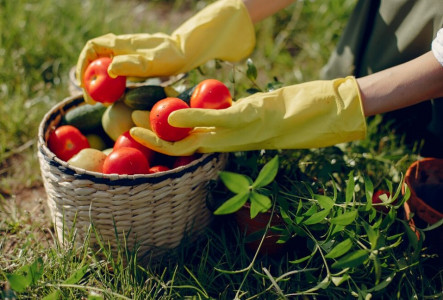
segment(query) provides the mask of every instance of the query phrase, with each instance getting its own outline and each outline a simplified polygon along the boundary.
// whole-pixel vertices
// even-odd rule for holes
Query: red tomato
[[[146,157],[149,163],[152,161],[155,154],[155,151],[147,147],[146,147],[135,140],[133,139],[128,130],[126,132],[119,136],[115,142],[113,148],[114,150],[123,147],[130,147],[135,148],[141,151]]]
[[[184,166],[188,164],[197,158],[195,155],[191,155],[189,156],[180,156],[175,159],[173,166],[173,168],[178,168],[176,167]]]
[[[115,78],[110,77],[107,70],[112,60],[110,57],[101,57],[91,62],[86,69],[83,76],[84,88],[93,100],[104,103],[112,103],[116,101],[124,94],[126,87],[126,76],[118,76]]]
[[[50,135],[48,139],[48,147],[56,156],[65,161],[67,161],[81,150],[88,147],[89,149],[90,145],[87,139],[76,127],[69,125],[64,125],[55,129]]]
[[[386,194],[386,195],[389,199],[390,195],[389,191],[385,190],[377,190],[373,195],[372,199],[372,203],[375,204],[379,204],[384,202],[380,199],[380,196]],[[382,211],[387,213],[389,210],[387,206],[381,205],[376,205],[373,207],[377,210]]]
[[[162,172],[170,170],[171,169],[166,166],[160,165],[155,165],[157,166],[152,166],[149,170],[149,174],[158,173],[158,172]]]
[[[139,150],[134,148],[128,147],[122,147],[112,151],[107,157],[104,162],[103,167],[103,173],[108,174],[126,174],[130,175],[139,174],[148,174],[149,170],[149,163],[144,154]]]
[[[221,109],[229,107],[232,105],[232,98],[229,90],[226,85],[219,81],[214,79],[206,79],[199,83],[196,87],[192,94],[190,101],[190,107],[195,108]]]
[[[168,118],[171,112],[181,109],[189,108],[189,105],[181,99],[172,97],[168,97],[157,102],[152,108],[150,115],[150,122],[152,130],[162,139],[171,142],[180,140],[184,138],[188,135],[192,128],[180,128],[171,126],[168,122]]]

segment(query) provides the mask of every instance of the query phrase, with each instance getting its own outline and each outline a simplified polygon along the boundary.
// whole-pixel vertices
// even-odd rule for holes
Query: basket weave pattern
[[[47,195],[47,201],[59,240],[63,242],[64,236],[74,228],[77,236],[77,241],[82,242],[88,234],[91,224],[95,226],[104,242],[109,243],[114,250],[125,238],[128,247],[139,246],[138,255],[149,253],[154,256],[179,245],[185,234],[195,238],[211,222],[212,214],[206,206],[207,188],[208,181],[218,178],[218,172],[224,168],[228,154],[213,153],[203,155],[189,164],[166,172],[144,175],[128,175],[104,174],[92,172],[70,166],[65,162],[57,158],[48,148],[46,144],[50,131],[58,125],[64,113],[73,107],[84,104],[81,96],[74,96],[66,99],[49,111],[41,122],[39,130],[39,149],[38,154],[42,176]],[[96,243],[96,238],[92,233],[89,238],[92,244]]]

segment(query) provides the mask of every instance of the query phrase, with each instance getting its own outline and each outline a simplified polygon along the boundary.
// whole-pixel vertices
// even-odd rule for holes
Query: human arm
[[[250,17],[253,23],[256,23],[272,15],[286,7],[295,2],[297,0],[271,0],[273,1],[267,0],[243,0],[243,2],[248,11]]]
[[[366,117],[395,110],[416,104],[423,101],[434,98],[443,97],[443,68],[431,50],[421,56],[403,64],[357,79],[362,99],[363,110]]]

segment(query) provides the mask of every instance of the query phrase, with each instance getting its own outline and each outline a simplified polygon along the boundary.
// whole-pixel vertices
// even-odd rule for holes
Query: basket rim
[[[77,179],[90,180],[96,183],[101,183],[109,185],[135,185],[145,183],[157,183],[167,179],[182,177],[185,173],[189,173],[193,172],[200,167],[208,163],[214,159],[222,159],[225,154],[226,157],[229,153],[205,153],[188,164],[167,171],[150,174],[120,175],[118,174],[107,174],[89,171],[81,168],[75,167],[57,157],[47,146],[45,135],[50,128],[52,122],[54,122],[55,118],[60,117],[70,109],[84,103],[83,95],[80,94],[67,97],[51,108],[44,116],[40,123],[38,131],[38,150],[45,162],[55,167],[65,174],[75,177]]]

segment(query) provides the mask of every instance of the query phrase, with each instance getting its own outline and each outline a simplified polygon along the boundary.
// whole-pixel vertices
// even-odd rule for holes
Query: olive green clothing
[[[431,49],[431,44],[438,30],[443,27],[443,0],[359,0],[350,18],[339,43],[329,62],[322,71],[322,77],[329,79],[346,76],[352,74],[359,77],[391,67],[410,60],[423,54]]]
[[[329,79],[353,75],[360,77],[397,65],[415,58],[430,50],[432,41],[435,37],[438,30],[443,27],[443,0],[359,0],[356,5],[336,49],[321,73],[322,78]],[[443,146],[443,99],[435,99],[404,109],[383,115],[386,121],[394,120],[399,132],[404,132],[409,136],[411,141],[423,139],[430,139],[429,136],[439,136]],[[442,148],[438,151],[434,151],[440,144],[429,143],[422,155],[431,156],[443,156]]]

